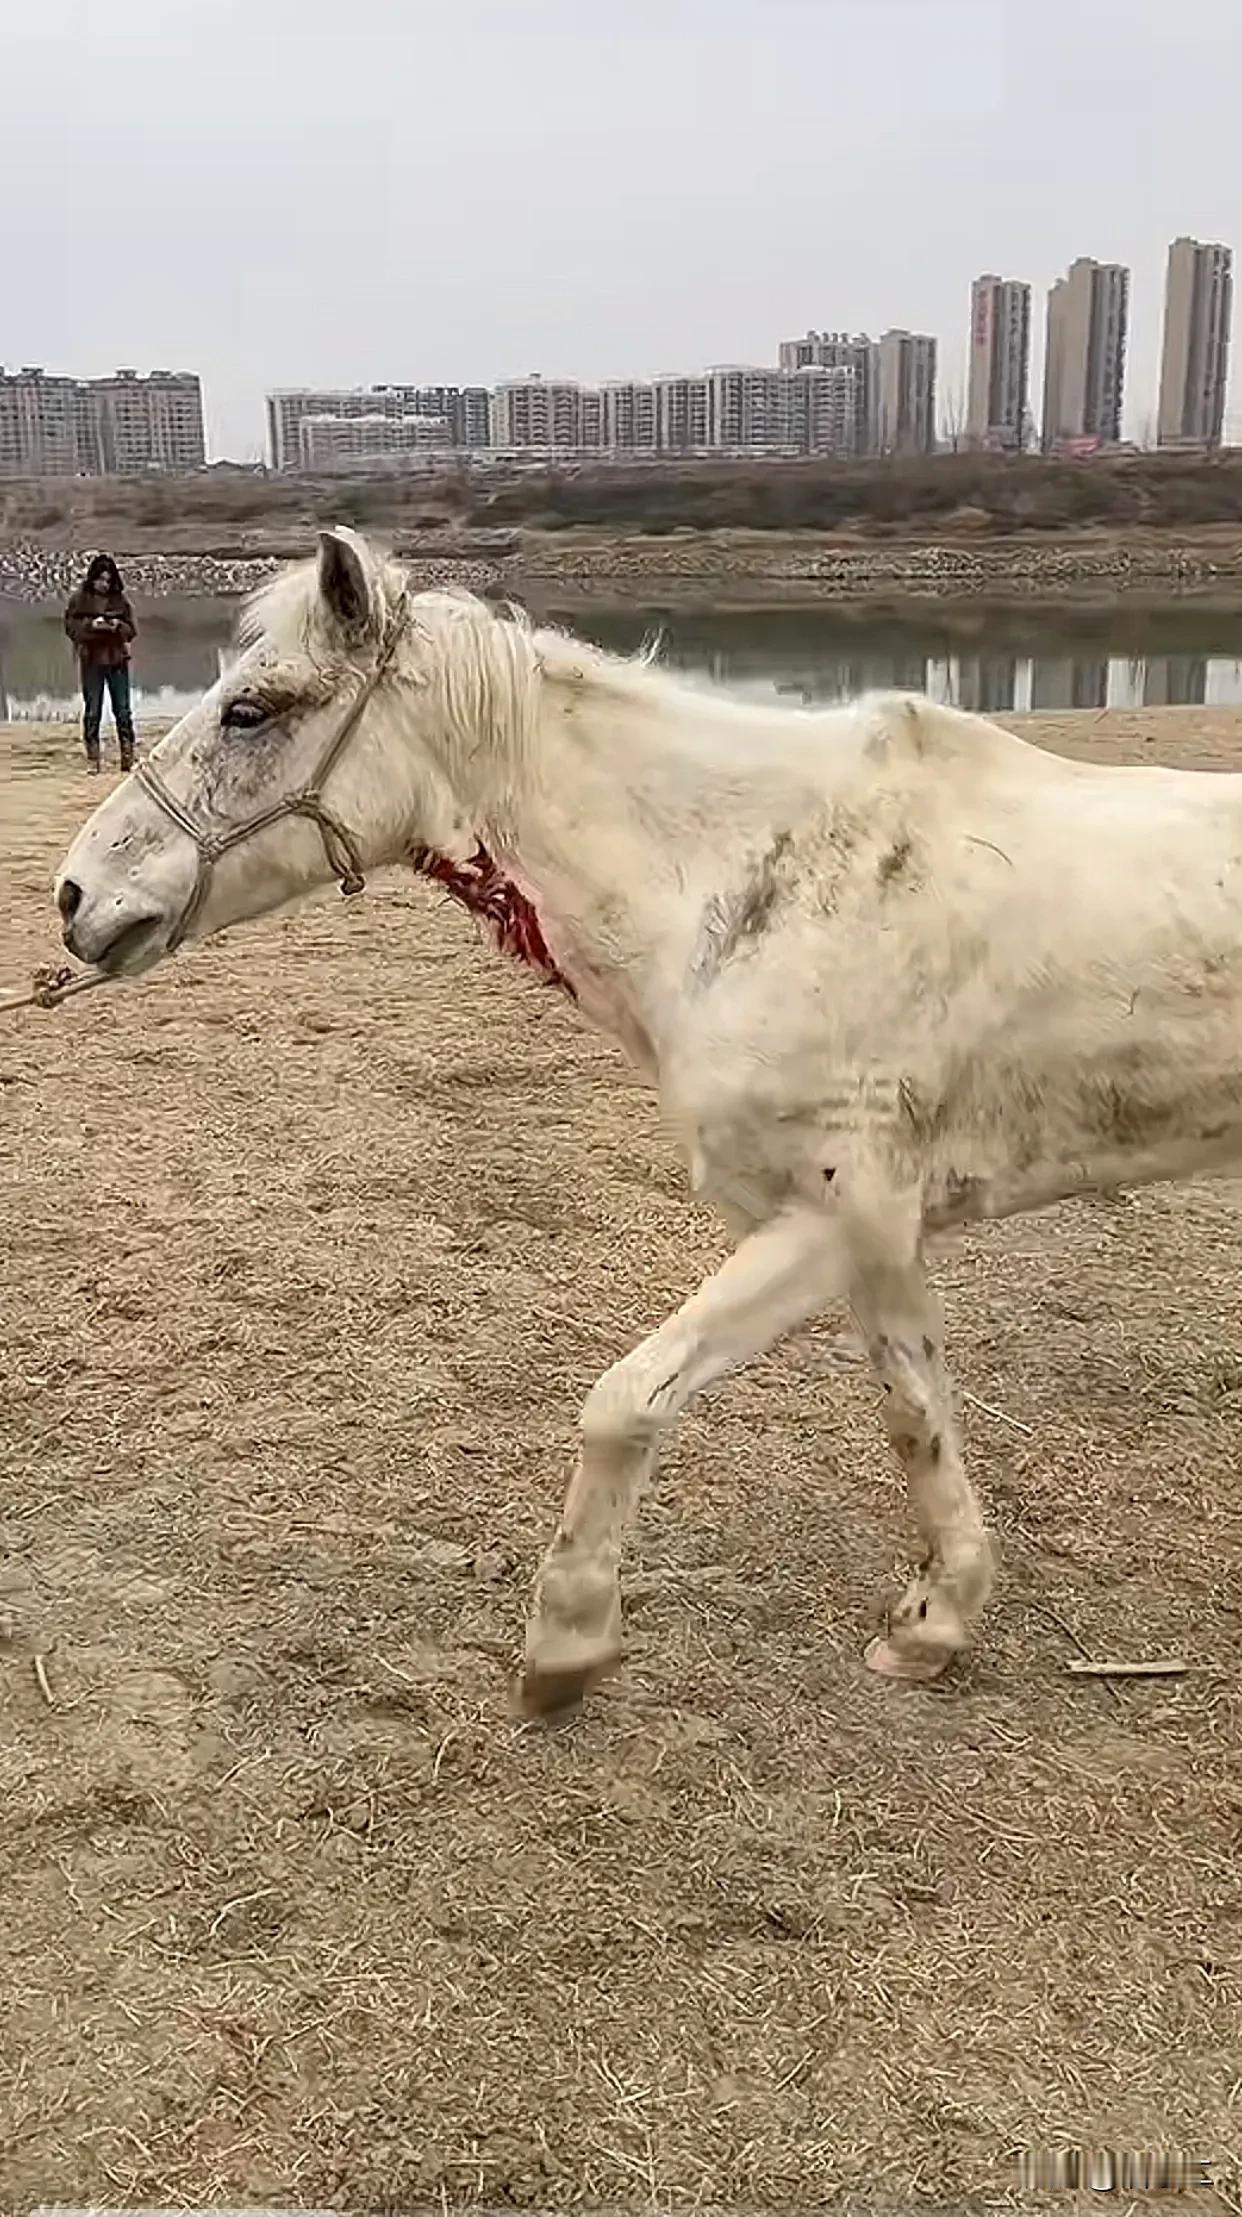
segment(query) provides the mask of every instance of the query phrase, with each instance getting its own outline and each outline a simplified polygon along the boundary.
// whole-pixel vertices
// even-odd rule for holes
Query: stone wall
[[[116,557],[129,593],[139,598],[236,597],[250,593],[287,564],[283,557],[227,558],[203,555],[135,553]],[[0,595],[33,605],[64,601],[81,580],[90,553],[54,550],[16,542],[0,546]],[[409,568],[423,588],[455,582],[479,591],[495,587],[506,565],[470,559],[456,561],[443,558],[411,561]]]
[[[1242,589],[1242,539],[1205,549],[1148,538],[1129,544],[1096,541],[1039,543],[1024,539],[965,545],[900,543],[860,546],[798,536],[695,533],[648,537],[602,533],[587,535],[525,534],[516,553],[494,556],[415,548],[399,550],[416,589],[456,585],[489,594],[557,589],[578,599],[659,592],[663,586],[727,595],[749,583],[791,599],[852,598],[878,594],[1012,598],[1089,591],[1175,595],[1237,583]],[[119,557],[128,589],[139,598],[238,596],[252,591],[282,566],[282,558],[138,553]],[[32,605],[63,601],[79,580],[89,556],[13,541],[0,547],[0,594]]]

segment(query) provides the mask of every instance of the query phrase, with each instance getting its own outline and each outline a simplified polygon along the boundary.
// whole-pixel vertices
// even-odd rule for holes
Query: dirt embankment
[[[218,467],[185,479],[0,483],[0,591],[28,601],[60,596],[90,550],[106,547],[122,557],[135,585],[147,595],[243,592],[283,561],[305,553],[324,524],[348,523],[372,533],[409,561],[420,586],[455,580],[489,592],[573,601],[659,597],[715,603],[890,597],[1229,596],[1242,584],[1242,453],[1213,457],[1132,456],[1078,463],[962,455],[846,463],[781,460],[451,466],[424,473],[312,479]]]

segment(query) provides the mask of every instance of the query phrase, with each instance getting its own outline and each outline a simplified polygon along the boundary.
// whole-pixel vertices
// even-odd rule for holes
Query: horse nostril
[[[67,924],[71,923],[81,903],[82,897],[82,888],[73,879],[64,879],[60,884],[57,895],[58,907],[63,920]]]

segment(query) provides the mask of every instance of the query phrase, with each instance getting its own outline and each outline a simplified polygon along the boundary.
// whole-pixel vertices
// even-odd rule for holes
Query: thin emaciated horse
[[[866,1660],[895,1679],[931,1679],[969,1642],[993,1581],[989,1537],[963,1465],[938,1306],[925,1277],[928,1237],[1088,1192],[1235,1168],[1242,1159],[1242,778],[1061,761],[998,727],[915,696],[876,695],[828,712],[765,710],[501,614],[467,595],[411,593],[399,568],[340,529],[248,606],[238,660],[93,814],[72,845],[55,888],[70,952],[113,978],[137,977],[174,951],[336,879],[356,891],[368,870],[408,860],[484,917],[497,941],[572,995],[586,1020],[612,1034],[654,1086],[697,1193],[723,1217],[735,1245],[725,1265],[590,1391],[561,1523],[536,1577],[521,1685],[532,1712],[563,1708],[619,1659],[621,1535],[664,1435],[693,1396],[835,1302],[850,1306],[865,1341],[923,1544],[923,1559]]]

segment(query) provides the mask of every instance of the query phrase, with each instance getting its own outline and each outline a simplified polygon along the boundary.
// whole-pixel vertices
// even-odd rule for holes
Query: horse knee
[[[591,1389],[580,1412],[579,1431],[585,1446],[603,1450],[638,1446],[649,1447],[676,1414],[674,1395],[679,1374],[652,1379],[645,1365],[629,1357],[608,1370]]]
[[[651,1439],[659,1428],[632,1382],[620,1372],[608,1372],[590,1391],[580,1413],[579,1432],[584,1445],[589,1449],[604,1450],[622,1448]]]

